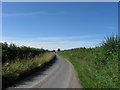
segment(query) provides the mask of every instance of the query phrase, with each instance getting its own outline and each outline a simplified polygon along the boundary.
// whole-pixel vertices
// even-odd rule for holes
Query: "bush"
[[[4,64],[4,63],[13,61],[17,60],[21,60],[27,58],[32,58],[36,56],[38,56],[44,53],[45,52],[47,51],[43,49],[33,48],[28,47],[24,46],[18,47],[14,44],[10,44],[9,46],[6,42],[4,43],[0,43],[1,46],[2,44],[2,64]]]

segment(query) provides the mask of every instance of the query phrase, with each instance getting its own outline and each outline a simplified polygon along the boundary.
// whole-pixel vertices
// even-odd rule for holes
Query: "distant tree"
[[[46,48],[46,52],[49,52],[48,48],[47,50]]]
[[[60,51],[60,49],[59,47],[57,51]]]
[[[55,50],[52,50],[52,52],[55,52]]]

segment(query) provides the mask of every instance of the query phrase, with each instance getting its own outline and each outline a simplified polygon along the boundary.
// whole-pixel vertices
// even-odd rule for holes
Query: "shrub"
[[[47,51],[48,50],[41,49],[43,48],[40,49],[36,48],[32,48],[24,46],[19,47],[14,44],[10,44],[9,46],[6,42],[4,43],[0,43],[1,46],[2,44],[2,64],[4,64],[4,63],[13,61],[17,60],[21,60],[27,58],[32,58],[36,56],[38,56]]]

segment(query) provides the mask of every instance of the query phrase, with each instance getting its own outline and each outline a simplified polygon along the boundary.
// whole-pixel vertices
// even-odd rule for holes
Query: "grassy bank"
[[[106,40],[102,42],[101,46],[94,48],[78,48],[74,49],[66,50],[59,52],[59,54],[67,59],[72,63],[75,68],[77,72],[82,85],[85,88],[120,88],[119,77],[118,65],[120,58],[118,57],[119,51],[118,53],[120,46],[120,42],[119,44],[120,39],[118,39],[118,37],[115,37],[113,36],[106,39]]]
[[[2,76],[3,80],[1,81],[3,81],[2,85],[3,83],[3,88],[7,87],[13,84],[26,76],[27,76],[36,70],[41,68],[45,66],[45,64],[49,63],[49,62],[55,58],[55,53],[53,52],[48,52],[50,53],[45,53],[39,56],[34,57],[34,58],[19,60],[14,62],[10,62],[10,63],[8,62],[3,65],[2,72]]]

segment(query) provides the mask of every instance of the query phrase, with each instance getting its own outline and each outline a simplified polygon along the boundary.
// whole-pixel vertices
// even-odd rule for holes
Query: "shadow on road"
[[[45,71],[51,67],[53,66],[53,64],[57,61],[56,57],[57,59],[56,54],[53,59],[48,62],[45,63],[41,66],[43,67],[38,67],[33,70],[29,71],[31,72],[25,73],[22,75],[21,76],[15,83],[10,85],[5,88],[2,89],[7,89],[7,87],[17,87],[15,86],[20,83],[23,83],[21,84],[25,85],[27,84],[23,82],[25,81],[29,81],[30,82],[34,81],[34,77],[39,76],[37,75],[42,75],[40,76],[44,75],[45,76],[44,70]],[[9,88],[9,89],[10,89],[11,88]],[[16,84],[16,83],[17,83],[17,84]]]

